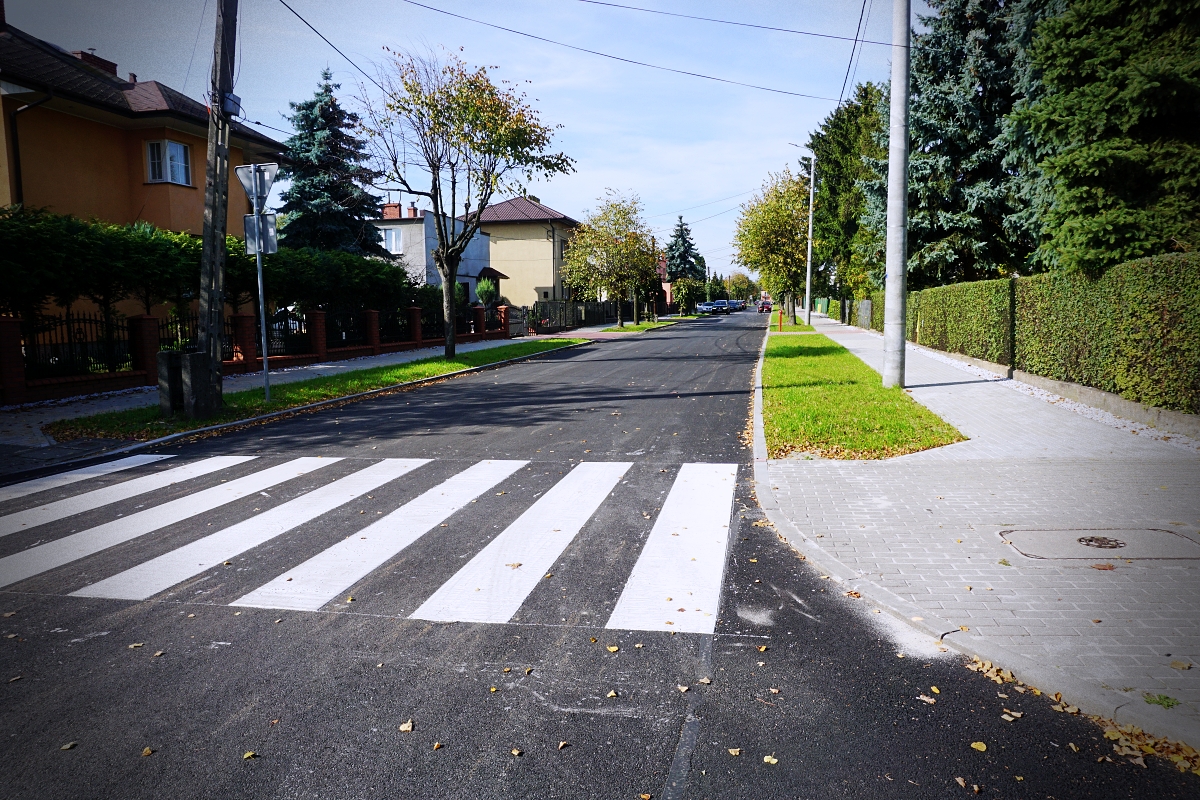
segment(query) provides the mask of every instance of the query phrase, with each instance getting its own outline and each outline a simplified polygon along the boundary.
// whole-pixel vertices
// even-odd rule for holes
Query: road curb
[[[500,361],[397,384],[281,410],[262,415],[172,434],[143,442],[137,442],[96,455],[65,461],[31,470],[5,475],[0,481],[0,487],[20,482],[38,474],[52,472],[67,466],[85,466],[92,463],[100,463],[114,456],[132,452],[143,448],[165,444],[188,437],[240,427],[266,423],[278,418],[316,410],[338,404],[353,402],[373,396],[406,388],[413,388],[450,378],[476,373],[527,360],[534,357],[595,344],[589,340]]]
[[[1059,692],[1083,713],[1097,715],[1124,724],[1132,724],[1156,735],[1193,744],[1200,743],[1200,722],[1172,715],[1170,710],[1147,704],[1139,694],[1119,692],[1072,675],[1063,668],[1040,663],[979,636],[961,633],[958,623],[941,618],[900,597],[890,590],[867,579],[825,549],[813,538],[804,534],[782,511],[770,479],[763,415],[762,373],[769,334],[765,334],[754,376],[753,397],[753,454],[755,495],[767,518],[796,550],[803,545],[805,558],[845,588],[862,593],[863,598],[915,630],[941,640],[944,646],[963,655],[976,656],[1010,670],[1022,681],[1047,693]]]

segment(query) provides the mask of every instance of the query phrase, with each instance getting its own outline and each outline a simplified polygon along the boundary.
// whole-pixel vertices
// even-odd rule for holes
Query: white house
[[[411,205],[404,216],[399,202],[383,204],[383,218],[371,222],[382,233],[384,248],[393,254],[405,256],[410,276],[417,285],[441,286],[441,280],[432,255],[438,244],[434,215]],[[459,266],[457,279],[466,288],[470,302],[477,300],[476,284],[480,277],[494,277],[490,268],[490,247],[488,234],[479,231],[468,243]],[[454,219],[455,231],[462,231],[463,222]]]

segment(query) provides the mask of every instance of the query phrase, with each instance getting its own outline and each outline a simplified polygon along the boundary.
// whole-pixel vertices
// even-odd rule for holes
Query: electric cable
[[[284,0],[278,1],[302,22],[365,77],[375,85],[382,91],[386,91],[383,86],[379,84],[377,80],[367,73],[294,9]]]
[[[842,87],[839,93],[838,103],[839,107],[842,103],[847,83],[850,77],[850,73],[854,63],[855,52],[858,47],[859,36],[862,32],[864,16],[866,12],[867,0],[863,0],[860,13],[853,44]]]
[[[734,195],[676,211],[647,216],[646,219],[652,219],[663,216],[680,214],[680,213],[714,204],[750,193],[757,190],[752,189]]]
[[[208,1],[209,0],[205,0],[199,22],[193,48],[187,69],[185,75],[185,79],[181,88],[181,92],[186,94],[187,84],[190,77],[190,72],[192,68],[196,51],[198,46],[198,42],[202,32]]]

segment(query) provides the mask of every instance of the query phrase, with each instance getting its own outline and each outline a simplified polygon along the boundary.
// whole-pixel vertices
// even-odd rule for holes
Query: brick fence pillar
[[[508,306],[503,305],[498,307],[501,334],[502,338],[510,338],[509,315],[510,310]]]
[[[128,318],[129,349],[133,370],[142,370],[146,371],[145,385],[158,385],[158,376],[157,355],[159,348],[159,322],[156,317],[148,315],[137,315]]]
[[[20,320],[15,317],[0,317],[0,389],[3,393],[3,402],[10,405],[24,402],[26,397],[25,366],[21,340]]]
[[[381,353],[379,311],[368,309],[363,311],[366,339],[367,343],[372,349],[373,355],[378,355]]]
[[[319,360],[326,360],[327,354],[326,313],[319,310],[305,311],[306,327],[310,342],[310,352],[316,355]]]
[[[421,308],[413,306],[408,309],[408,319],[410,338],[419,345],[422,341]]]
[[[255,366],[254,362],[258,359],[257,345],[256,315],[252,314],[239,314],[230,315],[231,324],[233,329],[233,360],[240,360],[247,363],[247,371],[254,371]]]
[[[476,333],[480,334],[482,340],[485,330],[485,309],[481,306],[474,306],[472,310],[474,318],[474,329]]]

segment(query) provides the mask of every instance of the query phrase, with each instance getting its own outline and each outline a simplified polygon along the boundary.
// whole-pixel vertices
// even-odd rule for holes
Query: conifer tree
[[[684,222],[682,216],[679,216],[670,241],[665,248],[668,280],[672,282],[681,279],[690,279],[702,281],[706,279],[706,270],[703,258],[696,249],[689,226]]]
[[[332,72],[325,68],[313,99],[289,104],[294,113],[288,118],[297,132],[285,142],[288,162],[280,174],[291,179],[291,186],[282,194],[284,219],[280,229],[280,242],[292,248],[309,247],[326,250],[339,250],[360,254],[384,255],[378,230],[368,220],[380,218],[380,199],[366,191],[378,174],[365,165],[368,157],[364,150],[365,143],[352,134],[359,117],[341,106],[334,93],[341,85],[332,83]]]

